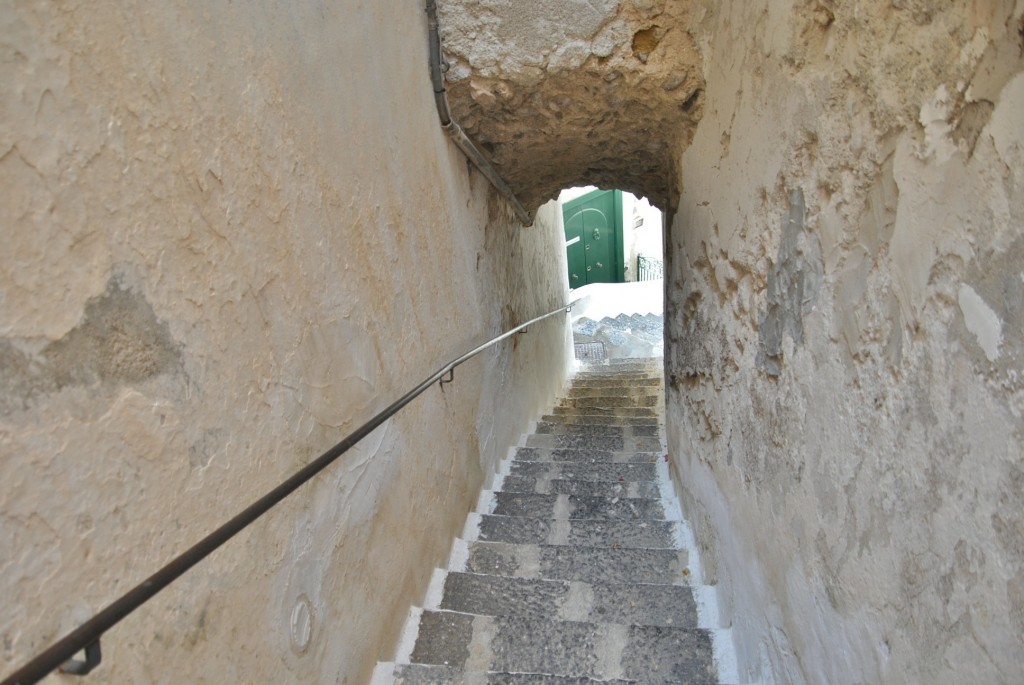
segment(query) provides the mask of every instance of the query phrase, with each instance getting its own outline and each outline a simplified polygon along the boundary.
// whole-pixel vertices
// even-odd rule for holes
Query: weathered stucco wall
[[[948,2],[706,1],[699,28],[706,86],[703,118],[682,160],[682,194],[670,233],[667,351],[671,453],[689,493],[687,503],[706,549],[705,562],[723,590],[725,624],[732,624],[746,677],[784,683],[1017,683],[1024,672],[1024,145],[1024,2]]]
[[[520,228],[439,130],[427,72],[426,24],[420,0],[391,3],[254,2],[59,3],[1,0],[0,10],[0,195],[0,597],[0,673],[6,674],[242,508],[445,362],[503,329],[565,301],[563,241],[546,209],[530,229]],[[565,378],[566,326],[555,320],[459,369],[454,385],[433,389],[276,510],[107,635],[96,683],[362,683],[389,647],[491,469]]]

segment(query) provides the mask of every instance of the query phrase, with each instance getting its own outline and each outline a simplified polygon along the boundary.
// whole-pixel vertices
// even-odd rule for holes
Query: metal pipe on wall
[[[428,17],[430,69],[435,101],[442,127],[448,134],[456,145],[500,193],[510,202],[518,219],[526,226],[532,225],[533,219],[511,189],[498,174],[487,158],[480,151],[452,117],[447,97],[442,64],[442,53],[436,0],[426,0],[426,9]]]

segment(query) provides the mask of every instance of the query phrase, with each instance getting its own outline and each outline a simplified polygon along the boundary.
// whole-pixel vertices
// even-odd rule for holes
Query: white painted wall
[[[0,591],[0,673],[6,674],[282,480],[450,359],[503,330],[566,301],[564,251],[555,213],[542,209],[533,228],[521,228],[440,130],[427,74],[425,16],[419,0],[388,4],[295,2],[201,3],[177,0],[123,8],[120,3],[29,4],[0,1],[0,78],[5,92],[0,128]],[[458,369],[454,385],[432,389],[272,513],[105,636],[98,682],[363,683],[377,659],[388,657],[409,605],[416,602],[496,462],[564,382],[570,338],[563,320],[554,320]]]
[[[623,192],[624,257],[626,268],[626,281],[634,281],[638,279],[637,264],[637,256],[642,255],[650,259],[661,261],[663,257],[663,219],[661,211],[649,203],[646,198],[638,198],[630,193]]]

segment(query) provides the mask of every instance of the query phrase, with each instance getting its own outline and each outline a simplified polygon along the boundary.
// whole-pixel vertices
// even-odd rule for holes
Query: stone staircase
[[[583,316],[573,323],[574,342],[578,345],[600,343],[605,357],[612,358],[635,357],[660,357],[663,350],[663,317],[658,314],[623,314],[613,317],[609,316],[596,320]]]
[[[413,608],[395,663],[380,663],[374,673],[373,685],[512,684],[581,685],[588,683],[682,683],[697,685],[734,681],[729,634],[718,630],[714,588],[703,586],[690,527],[683,521],[669,479],[663,443],[661,359],[651,359],[585,368],[575,376],[568,394],[537,425],[522,446],[513,449],[489,490],[482,492],[476,512],[469,515],[463,536],[455,542],[448,569],[436,571],[423,608]]]

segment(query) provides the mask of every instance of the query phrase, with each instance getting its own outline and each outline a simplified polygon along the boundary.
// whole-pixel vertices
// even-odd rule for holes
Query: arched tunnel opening
[[[701,116],[704,85],[698,46],[689,29],[692,9],[685,3],[552,3],[532,1],[491,7],[476,2],[443,2],[438,5],[442,48],[447,68],[446,82],[453,118],[482,147],[497,170],[530,212],[566,188],[591,185],[628,191],[671,213],[678,195],[679,153],[686,147]]]
[[[565,237],[565,271],[570,300],[576,302],[571,318],[576,363],[592,364],[615,359],[660,358],[664,355],[663,332],[664,292],[663,275],[663,213],[645,199],[621,190],[582,186],[563,190],[551,201],[561,235]]]

